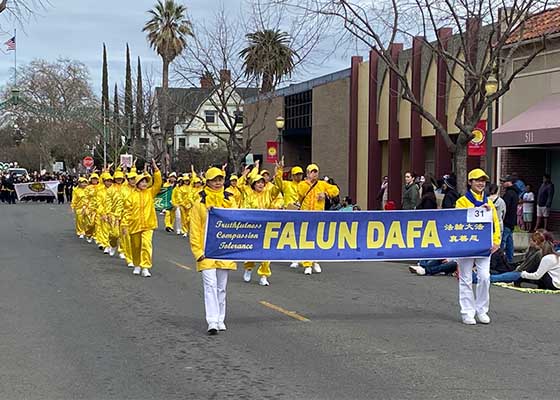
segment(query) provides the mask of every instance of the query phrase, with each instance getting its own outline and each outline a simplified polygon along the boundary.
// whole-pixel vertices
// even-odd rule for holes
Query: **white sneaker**
[[[110,247],[109,250],[109,254],[112,258],[116,253],[116,248],[112,247]]]
[[[484,324],[488,324],[492,321],[491,320],[487,313],[483,313],[481,314],[477,314],[477,318],[480,323]]]
[[[177,235],[182,235],[183,234],[181,230],[179,230],[175,233],[177,233]]]
[[[133,274],[136,275],[140,275],[141,271],[141,268],[139,267],[134,267]]]
[[[259,285],[264,286],[269,286],[269,283],[266,276],[262,276],[259,281]]]
[[[299,263],[297,262],[293,262],[290,264],[290,268],[294,268],[294,269],[299,267]]]
[[[109,247],[105,247],[103,253],[106,254],[110,254],[110,249]]]
[[[218,322],[217,326],[219,331],[225,331],[227,330],[226,326],[224,322]]]
[[[418,275],[424,276],[426,273],[424,268],[417,265],[410,265],[409,267],[409,271]]]
[[[122,259],[126,259],[126,257],[123,253],[119,253],[119,258]]]
[[[185,238],[189,237],[188,236],[188,233],[184,233],[183,236]]]
[[[253,270],[248,269],[244,271],[243,279],[245,282],[249,282],[251,281],[252,271]]]
[[[319,263],[313,263],[313,272],[316,273],[321,273],[322,271],[321,267]]]
[[[92,238],[91,237],[87,237],[86,239],[87,243],[92,243]]]
[[[216,323],[211,323],[208,325],[208,329],[207,331],[209,335],[216,335],[218,332],[218,324]]]
[[[310,267],[306,267],[304,270],[304,274],[307,275],[311,275],[312,273],[312,268]]]
[[[142,268],[141,275],[143,277],[151,277],[151,274],[148,268]]]
[[[79,235],[79,239],[84,239],[84,235],[82,234],[83,235]]]
[[[462,319],[462,323],[468,325],[476,325],[476,320],[474,318],[468,317],[463,317]]]
[[[132,268],[134,268],[134,264],[131,262],[127,264],[127,267]]]

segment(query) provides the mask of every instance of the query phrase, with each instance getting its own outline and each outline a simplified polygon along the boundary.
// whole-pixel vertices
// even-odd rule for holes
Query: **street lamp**
[[[172,157],[172,153],[173,149],[172,147],[174,143],[174,138],[171,136],[167,138],[166,143],[168,147],[168,153],[167,151],[168,161],[167,159],[168,167],[168,171],[166,172],[170,172],[171,171],[171,167],[172,161],[171,163]]]
[[[492,108],[493,101],[488,105],[487,116],[487,121],[486,144],[486,172],[491,178],[493,171],[493,157],[492,140],[493,118],[493,106]],[[494,75],[490,75],[487,80],[485,86],[486,96],[490,97],[496,93],[498,89],[498,81]]]
[[[278,138],[277,140],[279,144],[279,159],[280,161],[283,155],[282,150],[282,138],[283,130],[285,125],[285,121],[284,117],[280,116],[277,116],[275,120],[275,124],[278,131]]]

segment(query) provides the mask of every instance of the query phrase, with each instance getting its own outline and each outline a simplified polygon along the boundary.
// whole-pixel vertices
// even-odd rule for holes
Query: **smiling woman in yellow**
[[[153,159],[152,164],[154,172],[153,180],[149,174],[145,173],[137,177],[136,183],[136,187],[125,201],[124,208],[125,208],[123,225],[126,227],[123,233],[130,235],[131,250],[134,267],[133,274],[148,277],[152,276],[149,270],[152,268],[152,245],[153,231],[158,227],[154,201],[162,186],[162,180],[161,173]]]
[[[229,271],[237,269],[236,262],[207,259],[204,254],[205,228],[209,208],[213,207],[228,208],[235,208],[235,201],[230,193],[224,191],[224,173],[221,169],[213,167],[208,170],[205,175],[207,185],[197,193],[199,198],[193,203],[190,214],[190,240],[192,253],[197,263],[197,271],[202,272],[206,318],[208,325],[208,333],[213,336],[220,330],[226,330],[225,320],[227,283]]]

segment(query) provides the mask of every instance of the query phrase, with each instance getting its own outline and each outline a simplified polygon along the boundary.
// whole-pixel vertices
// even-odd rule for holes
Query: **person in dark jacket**
[[[437,209],[437,201],[435,195],[433,186],[431,182],[425,182],[422,186],[422,196],[420,202],[416,208],[417,209],[422,209],[426,210],[431,209]]]
[[[541,219],[543,222],[545,231],[547,228],[547,223],[554,195],[554,186],[551,181],[551,176],[546,173],[543,177],[543,182],[538,190],[537,197],[537,218],[535,227],[535,231],[540,228]]]
[[[456,189],[456,180],[455,176],[449,175],[451,176],[445,176],[443,180],[443,185],[442,192],[444,193],[444,197],[442,203],[442,208],[445,209],[455,208],[455,203],[456,205],[457,200],[460,196]]]
[[[415,182],[415,175],[411,172],[406,172],[404,177],[405,181],[405,184],[403,188],[402,203],[401,209],[406,210],[414,210],[418,204],[419,200],[419,188]]]
[[[506,210],[503,223],[504,228],[502,236],[501,248],[505,251],[508,262],[512,262],[514,253],[513,231],[517,223],[517,208],[519,200],[519,195],[516,187],[514,184],[514,178],[508,175],[500,180],[505,191],[504,195],[502,197],[506,205]]]

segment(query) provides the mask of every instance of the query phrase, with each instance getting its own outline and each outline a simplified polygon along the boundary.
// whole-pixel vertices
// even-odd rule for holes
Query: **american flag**
[[[13,37],[4,43],[7,47],[7,51],[14,50],[15,52],[16,48],[16,38],[15,36]]]

